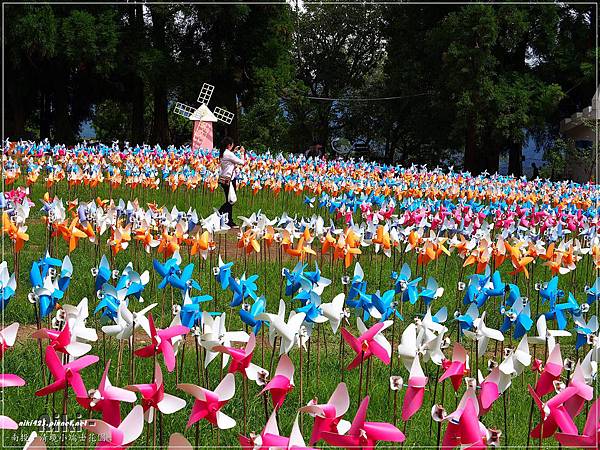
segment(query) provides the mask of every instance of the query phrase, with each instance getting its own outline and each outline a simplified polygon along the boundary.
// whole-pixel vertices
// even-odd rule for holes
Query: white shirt
[[[238,157],[230,150],[225,150],[223,155],[221,159],[219,178],[231,179],[233,178],[234,172],[237,165],[242,165],[246,162],[244,160]]]

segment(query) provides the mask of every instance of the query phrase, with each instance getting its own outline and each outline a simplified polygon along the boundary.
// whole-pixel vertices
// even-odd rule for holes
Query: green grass
[[[19,255],[18,292],[3,313],[3,322],[7,325],[16,321],[30,326],[3,359],[3,372],[16,374],[28,381],[25,387],[4,389],[4,414],[19,422],[62,410],[62,394],[47,398],[35,397],[34,392],[43,386],[37,342],[26,338],[35,323],[33,308],[27,300],[30,264],[45,254],[45,232],[39,211],[44,188],[39,182],[33,188],[30,197],[36,204],[28,221],[30,240]],[[309,356],[303,351],[303,405],[315,396],[322,402],[327,400],[341,378],[338,354],[339,334],[333,337],[329,324],[324,324],[319,356],[314,333]],[[254,255],[246,257],[236,251],[233,232],[220,242],[219,251],[235,262],[232,273],[239,278],[244,270],[249,274],[259,273],[259,294],[265,294],[269,311],[276,311],[281,289],[281,269],[278,252],[273,250],[266,259]],[[120,189],[111,193],[114,199],[149,201],[185,209],[191,206],[205,217],[222,203],[222,192],[149,191]],[[248,189],[240,189],[233,213],[246,216],[260,209],[271,218],[284,212],[307,216],[317,213],[329,217],[325,211],[309,209],[297,195],[284,193],[278,198],[265,190],[254,197]],[[133,245],[114,258],[114,268],[122,270],[130,260],[137,271],[150,270],[153,278],[144,293],[145,304],[130,300],[130,308],[136,310],[152,302],[159,302],[153,313],[160,326],[167,326],[171,319],[171,294],[157,289],[152,267],[152,257]],[[535,375],[527,369],[524,374],[513,381],[508,400],[507,421],[510,446],[524,447],[527,440],[530,400],[526,385],[535,383]],[[456,340],[456,326],[451,317],[462,294],[455,290],[460,273],[464,282],[475,268],[461,269],[462,260],[453,254],[445,264],[443,259],[427,268],[424,278],[433,275],[446,290],[442,298],[434,302],[433,311],[447,305],[450,315],[448,322],[452,339]],[[429,379],[423,407],[406,425],[398,418],[397,426],[406,430],[407,440],[404,447],[435,447],[437,427],[429,422],[438,368],[430,363],[424,366]],[[90,269],[97,264],[95,250],[89,242],[82,242],[71,255],[74,272],[65,303],[75,304],[83,297],[89,297],[91,312],[97,303]],[[398,269],[407,261],[415,274],[417,257],[397,253],[392,259],[365,249],[359,259],[365,271],[369,292],[391,289],[390,271]],[[388,389],[390,368],[375,359],[370,368],[368,393],[371,397],[368,421],[392,421],[394,416],[394,400]],[[224,411],[239,422],[235,429],[217,432],[205,421],[199,427],[199,445],[213,447],[238,446],[238,435],[243,432],[242,384],[239,374],[236,378],[236,396],[224,407]],[[216,286],[211,267],[216,265],[216,255],[209,261],[190,259],[187,249],[181,252],[184,264],[192,260],[196,265],[194,275],[206,292],[214,296],[211,310],[228,312],[229,329],[243,329],[236,310],[231,314],[228,305],[232,295]],[[116,379],[118,346],[115,340],[101,338],[90,353],[100,356],[100,362],[82,372],[87,388],[96,387],[105,364],[103,346],[106,345],[106,359],[112,359],[110,380],[121,387],[129,383],[128,352],[124,352],[123,366],[118,383]],[[185,409],[162,419],[162,441],[165,446],[172,432],[183,432],[191,409],[192,398],[177,389],[174,374],[167,374],[159,354],[165,377],[166,391],[189,401]],[[208,382],[202,377],[198,379],[194,346],[188,343],[180,382],[193,383],[214,389],[221,378],[218,362],[213,362],[208,369]],[[296,368],[295,389],[291,392],[278,415],[281,434],[288,436],[300,401],[300,352],[296,348],[291,355]],[[250,381],[248,385],[247,431],[260,432],[265,424],[263,398],[257,397],[260,388]],[[339,261],[332,264],[328,255],[322,259],[318,256],[309,260],[310,266],[319,261],[324,276],[333,279],[332,285],[324,290],[323,301],[328,301],[345,289],[340,280],[344,272]],[[581,301],[584,287],[592,281],[593,273],[582,263],[573,275],[561,276],[560,287],[565,290],[572,290]],[[81,201],[109,197],[108,187],[104,186],[95,191],[81,187],[69,191],[63,182],[53,193],[65,201],[77,198]],[[533,288],[533,281],[549,281],[550,275],[545,268],[537,267],[530,283],[521,276],[518,280],[523,295],[530,294],[534,313],[539,300]],[[482,420],[487,427],[503,430],[502,443],[506,445],[503,402],[502,396]],[[401,332],[415,316],[423,313],[422,306],[405,304],[403,308],[404,323],[396,322],[394,338],[389,328],[385,334],[397,346]],[[358,404],[359,368],[343,374],[350,392],[351,407],[345,418],[351,421]],[[24,440],[35,427],[24,427],[16,432],[4,432],[2,448],[21,448]],[[135,358],[135,383],[149,383],[152,375],[152,359]],[[455,395],[448,382],[443,402],[438,388],[437,403],[442,403],[448,412],[453,411],[465,388]],[[497,328],[501,321],[498,300],[486,303],[487,325]],[[260,344],[255,351],[254,362],[268,369],[271,364],[271,347]],[[69,390],[68,408],[69,418],[77,413],[87,418],[87,413],[73,399],[73,393]],[[574,337],[560,340],[564,357],[575,358]],[[68,447],[84,446],[85,432],[68,433]],[[487,356],[480,359],[480,368],[485,369],[489,357],[500,359],[500,346],[495,356],[493,342]],[[4,240],[3,257],[12,268],[13,258],[10,243]],[[133,447],[152,446],[152,428],[147,442],[145,430]],[[307,443],[313,420],[306,415],[303,419],[303,434]],[[394,357],[392,373],[408,378],[408,373]],[[66,243],[56,240],[54,255],[62,257],[67,253]],[[195,427],[184,432],[192,445],[195,441]],[[98,253],[109,255],[105,234]],[[404,394],[403,389],[396,398],[399,418]],[[510,269],[507,262],[502,268],[503,280],[513,280],[507,273]],[[283,265],[291,269],[296,262],[283,255]],[[344,367],[352,359],[351,350],[345,347]],[[558,447],[554,438],[544,442],[544,448]],[[576,420],[580,430],[586,418],[583,412]],[[89,326],[101,327],[96,316],[89,320]],[[472,351],[472,342],[463,338],[462,342]],[[59,448],[58,441],[48,441],[49,447]],[[129,404],[122,407],[123,417],[130,409]],[[349,327],[356,334],[354,316]],[[157,431],[157,446],[160,441],[161,427]],[[140,346],[142,330],[136,334]],[[537,423],[539,416],[536,411],[533,423]],[[291,300],[285,297],[289,312]],[[505,346],[513,344],[507,336]]]

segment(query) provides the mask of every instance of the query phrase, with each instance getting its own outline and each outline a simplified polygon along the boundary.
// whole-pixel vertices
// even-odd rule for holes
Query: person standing
[[[245,151],[244,147],[237,147],[233,148],[233,140],[229,137],[225,137],[222,141],[219,149],[220,165],[220,169],[218,182],[223,189],[225,197],[225,202],[219,209],[220,214],[228,213],[228,225],[232,227],[236,226],[232,214],[233,205],[229,201],[229,197],[230,187],[235,190],[237,186],[235,178],[237,174],[237,167],[245,164]],[[233,150],[239,149],[241,153],[241,158],[236,155]]]

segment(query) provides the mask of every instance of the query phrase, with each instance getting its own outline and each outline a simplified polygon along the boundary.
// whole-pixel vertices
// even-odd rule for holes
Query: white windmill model
[[[214,86],[204,82],[198,97],[197,102],[201,104],[199,108],[194,108],[179,102],[175,103],[174,113],[182,116],[194,122],[192,145],[192,151],[200,148],[213,149],[213,123],[219,121],[230,125],[234,117],[234,114],[222,108],[217,107],[211,112],[207,105],[211,97],[214,90]]]

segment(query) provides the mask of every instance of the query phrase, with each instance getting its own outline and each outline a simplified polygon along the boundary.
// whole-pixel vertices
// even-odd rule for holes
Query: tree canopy
[[[509,171],[520,175],[521,150],[526,139],[556,139],[560,119],[588,106],[595,89],[594,72],[598,51],[594,46],[597,25],[592,5],[521,5],[507,4],[427,5],[405,3],[396,5],[304,3],[300,8],[295,4],[238,4],[6,5],[5,10],[5,137],[49,139],[70,144],[79,139],[83,123],[91,123],[99,140],[119,139],[137,143],[181,144],[190,141],[192,124],[171,112],[177,100],[193,106],[204,81],[216,86],[210,107],[221,106],[236,114],[232,125],[216,127],[217,136],[228,134],[255,148],[302,151],[315,140],[327,145],[333,137],[365,140],[379,157],[404,163],[451,162],[457,155],[465,168],[476,172],[497,170],[500,155],[510,155]]]

